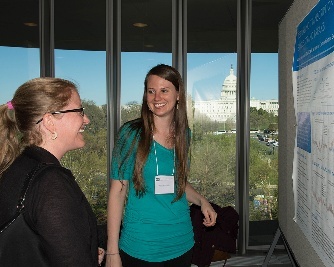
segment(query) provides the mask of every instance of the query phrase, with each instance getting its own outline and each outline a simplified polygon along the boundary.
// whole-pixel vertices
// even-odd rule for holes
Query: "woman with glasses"
[[[181,77],[177,70],[170,66],[161,64],[154,67],[147,73],[144,84],[141,118],[125,123],[120,130],[113,152],[111,171],[111,185],[108,206],[108,243],[106,255],[106,267],[190,267],[194,242],[194,236],[188,202],[193,203],[201,207],[204,218],[203,225],[208,227],[215,225],[217,215],[207,199],[194,190],[187,180],[189,173],[190,130],[188,126],[186,96]]]
[[[98,247],[96,218],[87,200],[75,180],[71,171],[61,166],[60,160],[69,151],[81,148],[85,145],[83,133],[86,126],[90,121],[85,114],[77,88],[71,81],[55,78],[36,78],[25,83],[18,88],[12,100],[0,106],[0,221],[1,229],[0,238],[10,234],[14,244],[4,245],[5,249],[0,251],[0,266],[74,266],[87,267],[98,266]],[[18,204],[18,200],[22,193],[22,188],[28,176],[31,180],[24,200],[23,221],[27,226],[26,230],[14,231],[20,222],[18,218],[12,223]]]

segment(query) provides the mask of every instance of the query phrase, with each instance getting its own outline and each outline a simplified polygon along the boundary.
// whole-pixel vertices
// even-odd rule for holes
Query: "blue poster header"
[[[311,11],[299,25],[297,29],[295,48],[293,62],[293,71],[297,71],[318,60],[328,55],[334,51],[334,0],[320,0],[319,2]]]

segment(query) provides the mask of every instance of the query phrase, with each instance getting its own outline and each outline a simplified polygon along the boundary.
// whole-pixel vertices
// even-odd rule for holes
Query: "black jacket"
[[[98,266],[97,260],[98,258],[97,252],[98,246],[96,218],[86,198],[76,182],[74,177],[70,171],[62,167],[57,159],[50,153],[42,148],[33,146],[25,149],[22,154],[18,157],[0,179],[0,225],[9,219],[14,215],[20,192],[26,175],[39,163],[43,162],[48,163],[52,163],[55,167],[49,167],[38,176],[29,190],[25,204],[25,218],[28,224],[40,235],[42,244],[41,250],[45,254],[50,266],[93,267]],[[25,252],[29,253],[29,243],[25,248]],[[17,259],[19,262],[21,253],[17,251]],[[29,266],[28,261],[25,266]]]

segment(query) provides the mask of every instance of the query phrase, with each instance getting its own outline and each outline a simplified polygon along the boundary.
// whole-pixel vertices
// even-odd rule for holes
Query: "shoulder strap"
[[[24,202],[29,188],[32,183],[34,177],[43,170],[47,167],[54,164],[48,163],[40,163],[35,167],[33,168],[31,172],[28,173],[23,184],[18,202],[17,208],[17,212],[21,212],[24,207]]]
[[[1,233],[9,227],[18,217],[22,212],[24,208],[24,202],[29,188],[32,183],[33,179],[43,170],[47,168],[47,167],[55,164],[50,163],[40,163],[35,167],[34,167],[32,171],[27,174],[23,184],[17,206],[15,215],[6,222],[0,226],[0,233]]]

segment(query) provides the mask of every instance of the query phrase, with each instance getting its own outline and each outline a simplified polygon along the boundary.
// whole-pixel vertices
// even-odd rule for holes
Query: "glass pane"
[[[188,1],[188,41],[187,86],[189,102],[192,112],[188,112],[192,133],[191,170],[190,181],[198,191],[212,202],[222,207],[227,206],[235,207],[235,182],[236,138],[235,130],[236,126],[236,88],[237,56],[235,52],[237,48],[237,31],[235,23],[237,19],[237,1],[219,1],[209,0],[204,4],[199,1]]]
[[[122,30],[121,79],[121,124],[133,119],[140,117],[140,112],[144,87],[144,80],[147,73],[154,66],[162,63],[172,65],[172,57],[171,53],[172,47],[172,25],[171,0],[150,0],[146,1],[128,0],[122,1]],[[161,20],[171,22],[166,24],[167,28],[161,29]],[[152,10],[159,10],[159,12],[152,12]],[[158,28],[156,25],[160,25]]]
[[[20,85],[29,80],[40,76],[39,47],[39,5],[37,0],[31,1],[23,1],[19,3],[19,8],[10,1],[6,1],[6,3],[1,3],[0,14],[1,19],[0,28],[0,98],[0,104],[5,103],[12,99],[14,92]]]
[[[0,103],[2,104],[7,102],[11,100],[15,91],[20,85],[29,80],[33,78],[39,77],[40,72],[39,59],[39,48],[8,47],[0,46],[0,59],[1,57],[0,66]]]
[[[172,58],[171,54],[165,53],[156,53],[144,52],[140,53],[128,52],[123,52],[121,56],[122,56],[122,74],[121,83],[122,87],[121,100],[121,125],[130,120],[140,117],[140,113],[144,88],[144,80],[147,73],[151,68],[158,64],[164,63],[165,64],[172,65]]]
[[[251,98],[250,103],[250,151],[249,190],[250,200],[249,204],[250,234],[251,236],[249,245],[264,245],[269,244],[272,240],[272,235],[277,228],[278,210],[278,154],[279,150],[278,125],[278,53],[252,53],[251,59],[252,65],[251,80],[250,84],[251,88],[250,93]],[[255,228],[262,228],[261,233]]]
[[[278,204],[277,200],[278,178],[278,83],[278,57],[276,53],[260,54],[252,53],[251,89],[250,118],[251,137],[250,162],[250,197],[252,201],[250,203],[250,220],[273,220],[277,219]]]
[[[106,68],[105,63],[106,53],[99,51],[58,50],[55,50],[55,76],[73,81],[78,87],[85,111],[90,120],[90,124],[86,128],[85,133],[86,146],[82,149],[69,152],[62,159],[62,164],[71,170],[76,178],[76,180],[90,203],[97,217],[99,223],[106,223],[107,194],[107,147],[106,94]]]
[[[79,150],[75,150],[68,153],[62,158],[62,164],[72,171],[78,183],[92,207],[99,224],[106,224],[107,194],[107,135],[106,82],[106,55],[105,48],[106,40],[105,36],[106,22],[106,1],[55,1],[55,76],[69,80],[77,84],[82,101],[85,108],[85,112],[90,120],[90,124],[86,128],[84,133],[86,142],[85,147]]]
[[[252,3],[252,35],[250,89],[250,126],[249,177],[249,246],[259,246],[271,244],[278,226],[278,203],[277,199],[278,187],[278,79],[278,36],[277,26],[293,1],[280,1],[280,4],[265,0],[264,1]]]
[[[221,206],[235,206],[235,180],[236,140],[236,67],[237,55],[217,53],[213,54],[199,53],[188,54],[188,85],[189,103],[193,103],[193,112],[189,112],[189,120],[192,130],[193,135],[192,142],[191,173],[190,181],[197,190],[212,202]]]

